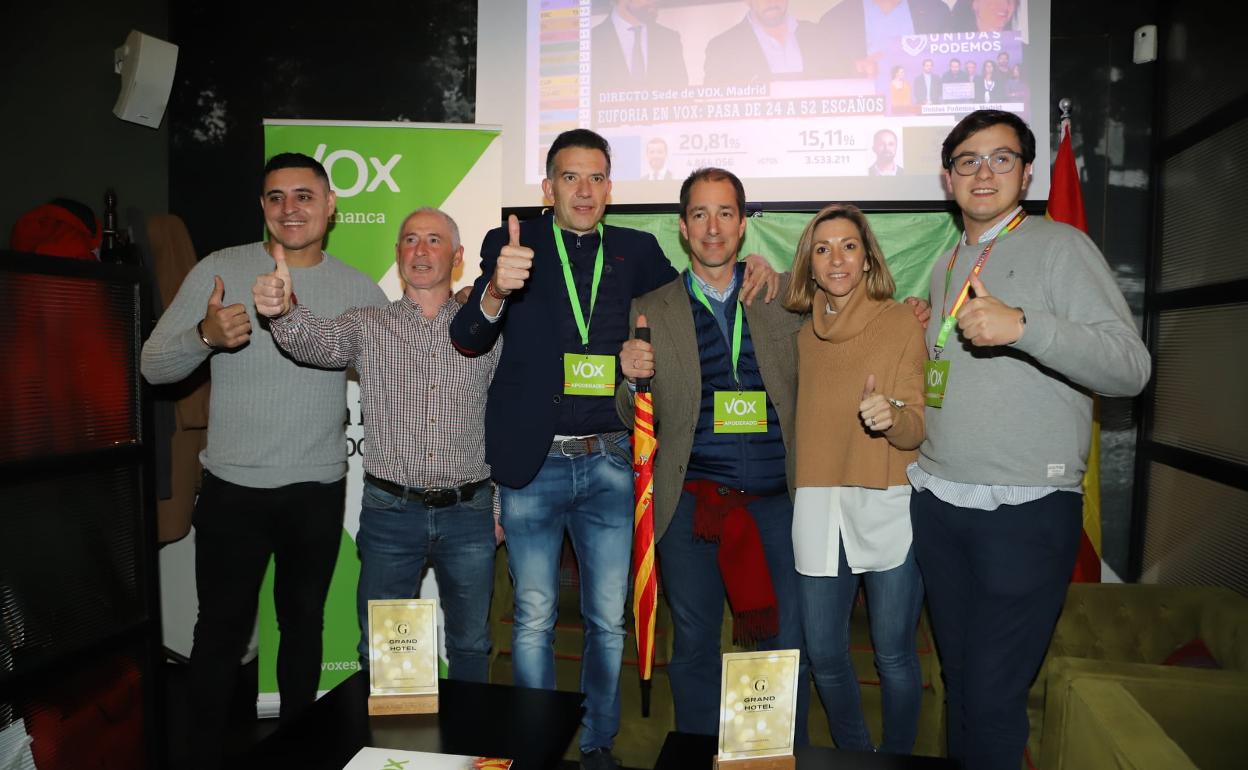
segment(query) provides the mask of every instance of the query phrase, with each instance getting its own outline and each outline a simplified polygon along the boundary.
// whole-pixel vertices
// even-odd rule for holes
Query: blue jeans
[[[1060,490],[1022,505],[1003,505],[993,511],[963,508],[946,503],[925,490],[910,497],[914,547],[927,589],[929,609],[946,687],[948,755],[968,770],[1018,768],[1030,733],[1026,706],[1029,690],[1046,653],[1065,598],[1082,531],[1082,495]]]
[[[923,601],[923,586],[912,547],[901,565],[885,571],[852,574],[842,545],[837,577],[814,577],[799,574],[804,630],[815,682],[827,714],[830,732],[838,748],[865,751],[873,749],[862,711],[858,681],[849,655],[849,624],[860,581],[866,585],[874,660],[882,684],[883,738],[880,748],[884,753],[911,754],[916,739],[922,692],[921,673],[916,648],[916,628]]]
[[[693,532],[694,496],[682,491],[673,519],[657,545],[661,583],[672,613],[674,632],[672,658],[668,666],[676,714],[677,731],[713,735],[718,734],[721,681],[721,635],[726,594],[718,562],[718,544],[694,538]],[[746,507],[758,527],[779,610],[779,634],[759,641],[757,649],[801,649],[795,738],[800,745],[808,742],[807,719],[809,703],[809,666],[802,642],[802,625],[792,542],[792,503],[787,493],[756,500]]]
[[[501,487],[502,521],[509,553],[509,568],[514,585],[513,663],[515,684],[523,687],[555,689],[553,646],[559,588],[559,564],[565,531],[570,536],[580,571],[580,607],[585,631],[580,686],[586,701],[579,747],[584,751],[611,746],[619,727],[620,707],[619,681],[625,634],[625,606],[629,585],[633,519],[633,477],[627,436],[611,451],[601,447],[592,454],[566,458],[557,449],[549,454],[535,478],[523,488]]]
[[[362,566],[357,591],[357,609],[362,632],[359,650],[362,663],[367,667],[367,603],[369,599],[403,599],[416,597],[427,561],[432,563],[438,584],[439,602],[445,617],[445,641],[450,679],[487,682],[490,646],[489,619],[496,547],[489,484],[478,489],[472,499],[441,508],[426,507],[419,501],[406,501],[365,481],[359,530],[356,542]]]

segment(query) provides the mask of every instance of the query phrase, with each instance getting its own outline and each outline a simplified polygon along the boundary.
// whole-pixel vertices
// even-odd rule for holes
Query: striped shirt
[[[451,345],[448,329],[460,306],[450,297],[432,320],[424,318],[420,307],[405,296],[383,307],[352,308],[334,319],[317,318],[303,304],[271,323],[272,336],[295,360],[322,367],[352,366],[358,372],[365,437],[363,456],[364,470],[375,477],[412,488],[451,487],[488,478],[491,470],[484,460],[484,415],[487,392],[501,353],[501,341],[489,352],[473,359],[460,355]]]

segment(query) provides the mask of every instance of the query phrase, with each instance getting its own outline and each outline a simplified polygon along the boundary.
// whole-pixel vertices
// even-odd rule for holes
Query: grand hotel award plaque
[[[370,684],[369,715],[428,713],[436,713],[438,709],[438,667],[436,618],[437,610],[436,599],[406,599],[402,600],[368,600],[368,641]]]
[[[790,770],[795,767],[794,750],[797,687],[800,650],[788,650],[729,653],[723,655],[718,752],[714,767],[735,770]]]

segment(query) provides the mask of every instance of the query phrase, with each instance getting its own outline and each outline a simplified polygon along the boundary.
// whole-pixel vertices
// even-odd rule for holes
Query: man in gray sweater
[[[226,304],[226,298],[248,301],[255,276],[272,270],[271,243],[281,244],[292,272],[298,276],[300,301],[331,317],[352,307],[384,304],[387,298],[374,281],[321,250],[336,199],[323,166],[308,156],[284,152],[267,163],[260,201],[271,241],[229,248],[208,255],[190,272],[142,350],[141,371],[152,384],[176,383],[210,359],[212,386],[207,448],[200,454],[205,476],[194,512],[198,613],[190,666],[191,694],[194,712],[191,754],[196,768],[216,768],[222,765],[226,717],[239,662],[252,635],[261,584],[270,556],[275,557],[275,604],[282,633],[277,662],[282,721],[288,721],[314,701],[319,679],[323,609],[342,535],[346,464],[346,372],[299,365],[281,353],[249,303]]]
[[[947,691],[949,755],[969,769],[1019,767],[1028,735],[1027,692],[1047,649],[1073,567],[1082,528],[1081,484],[1089,450],[1093,392],[1116,397],[1138,395],[1150,378],[1150,358],[1109,268],[1093,242],[1073,227],[1025,215],[1019,203],[1031,174],[1036,139],[1025,123],[1012,113],[986,110],[971,113],[953,129],[941,147],[945,181],[963,214],[965,238],[932,269],[932,309],[941,308],[941,323],[928,326],[926,439],[908,475],[916,491],[911,500],[914,547],[924,579]]]

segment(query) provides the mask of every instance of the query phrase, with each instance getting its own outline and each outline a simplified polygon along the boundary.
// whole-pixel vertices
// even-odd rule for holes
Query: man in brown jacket
[[[774,303],[742,304],[738,299],[743,267],[737,257],[746,226],[744,191],[739,179],[727,170],[709,168],[696,171],[682,184],[679,226],[692,254],[689,270],[665,285],[632,301],[633,324],[653,328],[653,343],[628,340],[620,353],[621,372],[629,379],[617,388],[617,406],[624,421],[632,423],[632,387],[637,377],[652,377],[658,447],[655,463],[655,532],[661,580],[674,622],[674,653],[669,665],[678,731],[708,734],[718,733],[720,677],[720,641],[725,593],[733,612],[735,641],[756,643],[759,649],[802,648],[792,543],[792,443],[797,380],[795,338],[803,319]],[[798,700],[797,737],[804,743],[809,687],[803,658]]]

